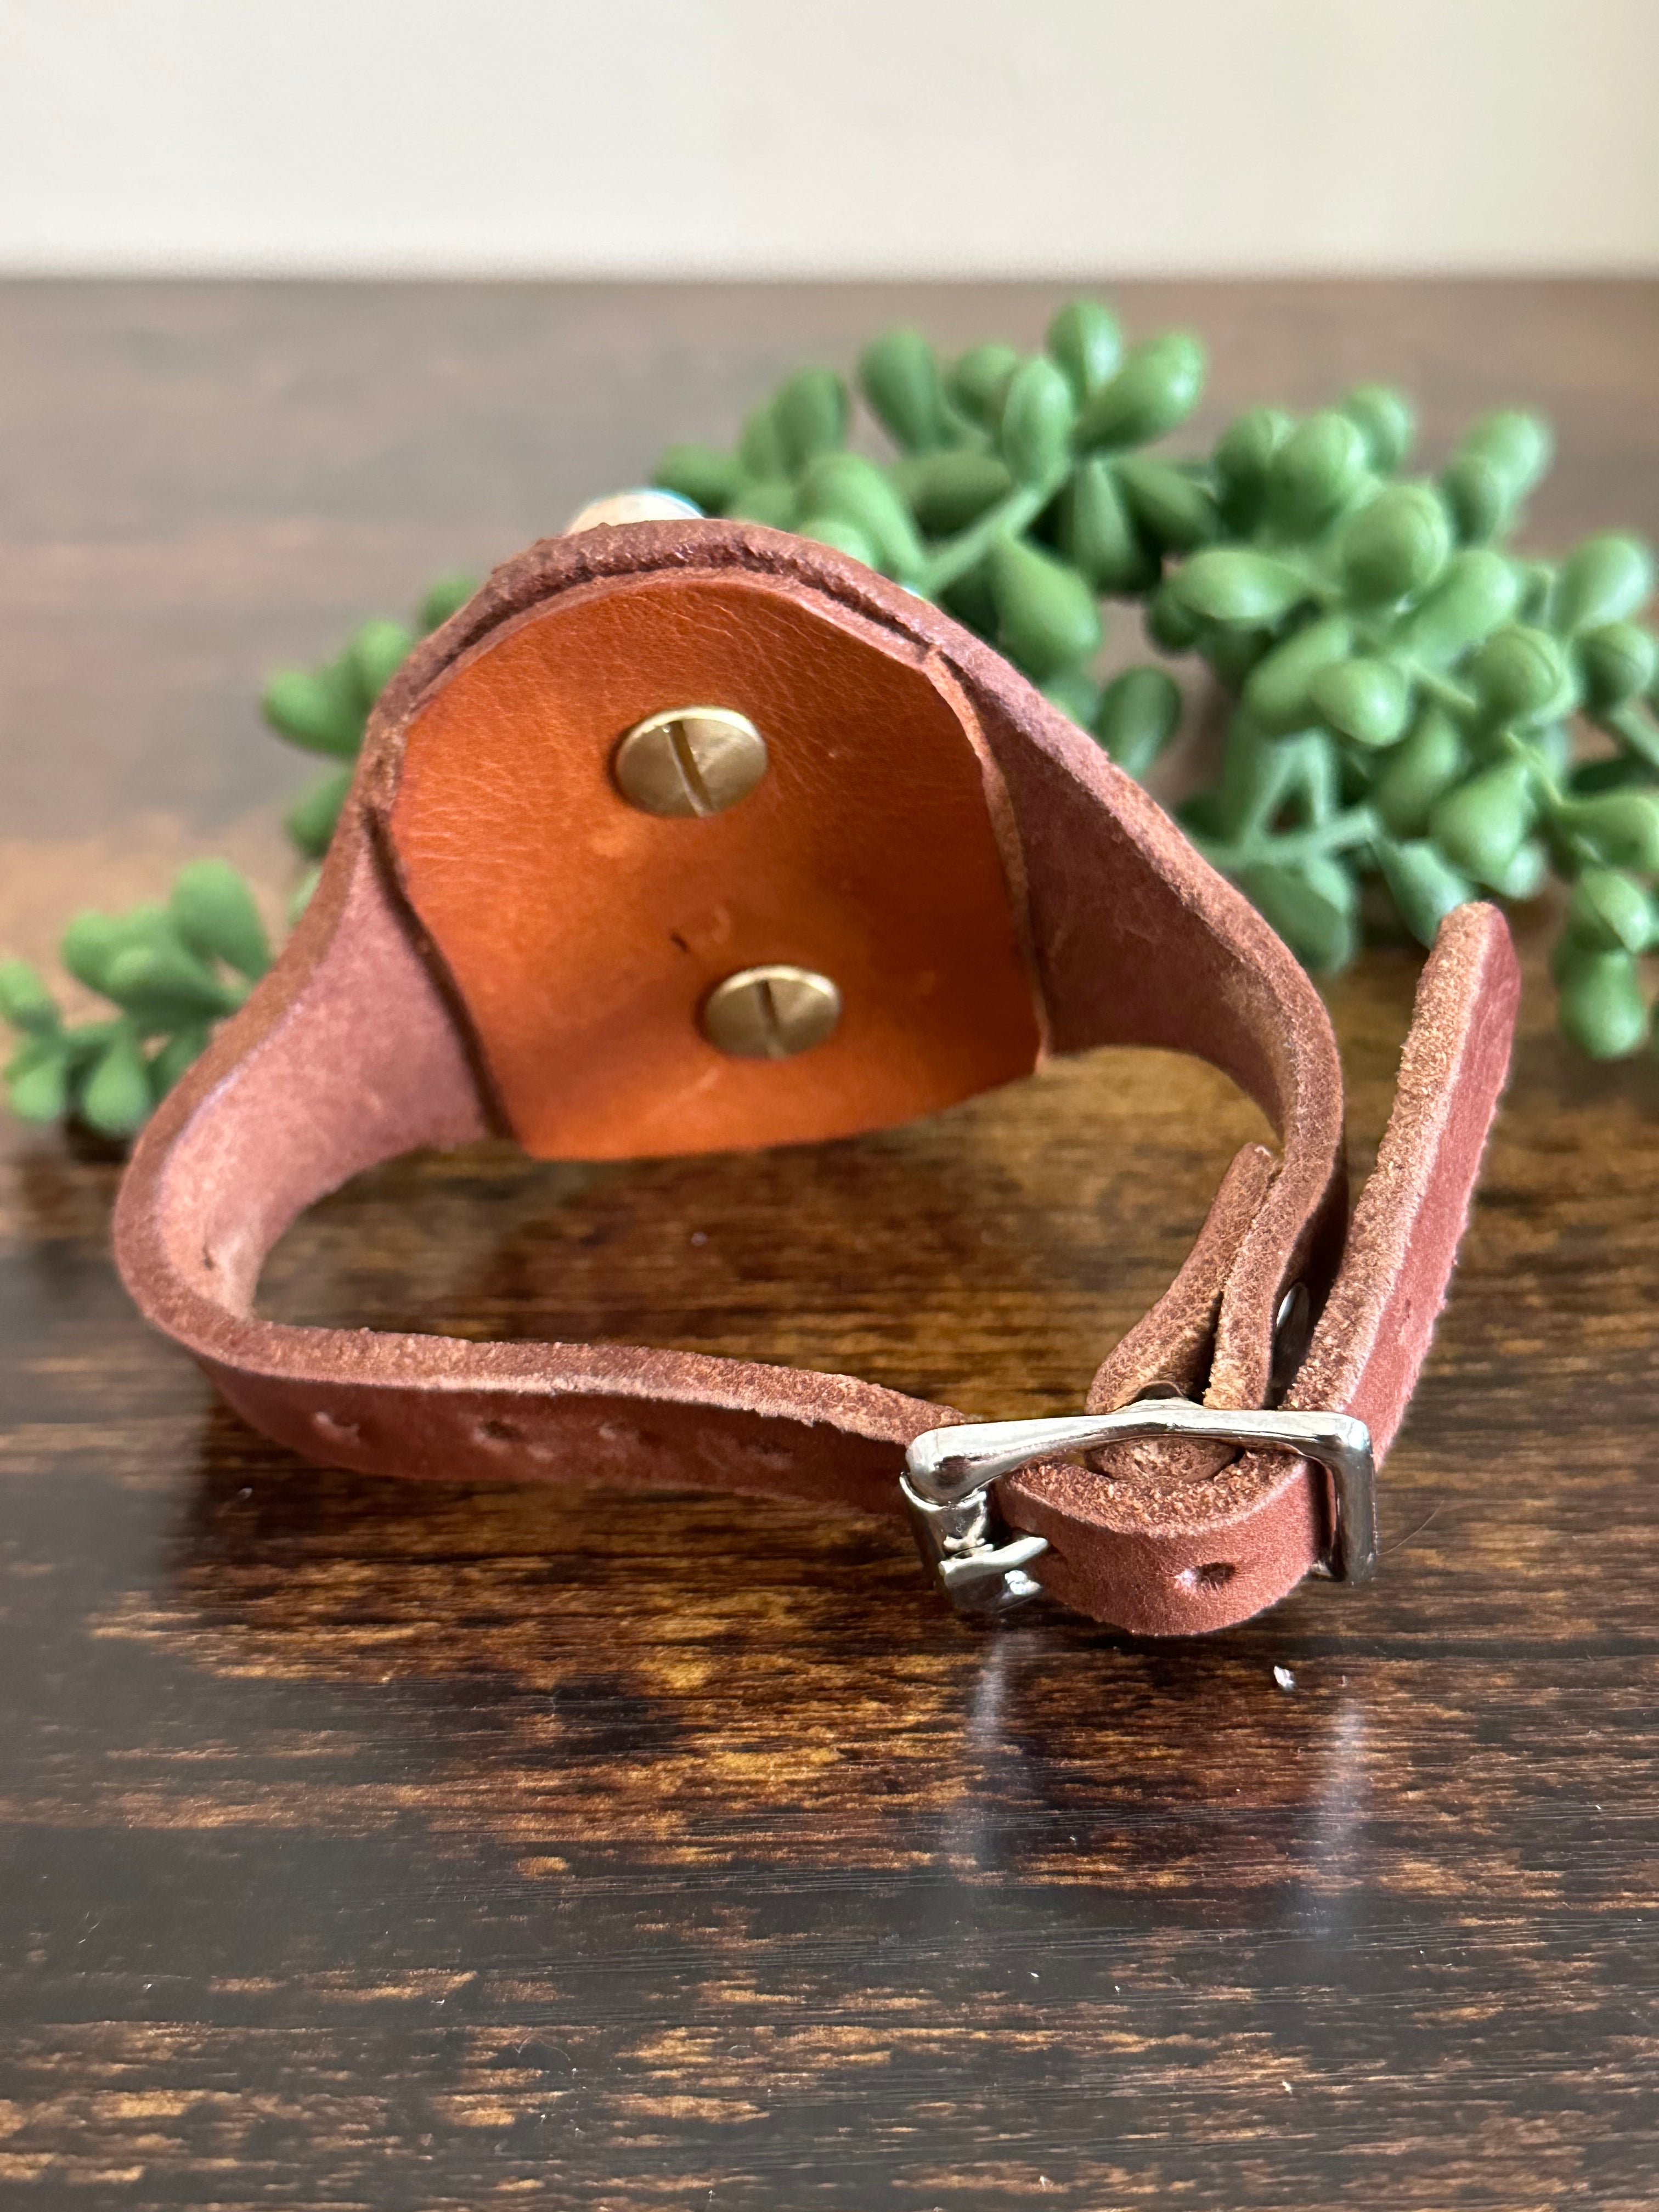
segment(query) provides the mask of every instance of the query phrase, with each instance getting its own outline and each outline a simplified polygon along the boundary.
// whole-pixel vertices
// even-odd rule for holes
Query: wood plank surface
[[[308,1469],[246,1430],[128,1308],[106,1255],[113,1156],[0,1124],[0,2202],[37,2207],[476,2212],[487,2204],[975,2212],[1020,2206],[1503,2212],[1659,2205],[1659,1547],[1654,1500],[1659,1396],[1659,1067],[1589,1068],[1553,1039],[1539,916],[1528,918],[1526,1032],[1449,1313],[1383,1489],[1383,1574],[1361,1592],[1314,1584],[1261,1622],[1202,1644],[1141,1643],[1049,1612],[975,1633],[940,1609],[896,1528],[728,1498],[382,1483]],[[912,317],[948,342],[1036,336],[1057,295],[1037,289],[81,286],[0,286],[0,948],[46,955],[69,911],[156,890],[185,853],[231,850],[284,895],[276,805],[308,769],[256,728],[261,672],[331,650],[351,622],[408,605],[435,572],[505,556],[684,435],[723,436],[781,369]],[[320,1206],[278,1249],[263,1300],[292,1318],[656,1343],[842,1370],[999,1416],[1074,1408],[1100,1352],[1164,1287],[1255,1111],[1217,1075],[1166,1056],[1100,1053],[908,1130],[774,1156],[580,1170],[524,1164],[502,1147],[392,1164]],[[1310,404],[1364,375],[1399,378],[1420,395],[1431,455],[1481,405],[1514,400],[1555,415],[1562,458],[1534,514],[1540,545],[1599,524],[1659,531],[1659,286],[1339,283],[1122,287],[1137,331],[1190,322],[1214,348],[1210,420],[1255,398]],[[1379,952],[1332,988],[1362,1170],[1385,1119],[1413,964]]]

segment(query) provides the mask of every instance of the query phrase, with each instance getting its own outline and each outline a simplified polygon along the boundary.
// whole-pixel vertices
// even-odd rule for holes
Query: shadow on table
[[[1364,1811],[1367,1758],[1362,1679],[1298,1648],[1324,1593],[1230,1637],[1182,1645],[1137,1642],[1042,1609],[989,1632],[965,1627],[933,1601],[899,1525],[723,1497],[611,1495],[589,1488],[412,1485],[316,1470],[291,1460],[216,1407],[204,1427],[200,1471],[174,1554],[167,1613],[198,1666],[328,1689],[338,1741],[331,1786],[380,1795],[392,1743],[398,1803],[442,1826],[487,1832],[548,1869],[621,1850],[680,1863],[787,1860],[797,1867],[938,1867],[969,1880],[992,1875],[1104,1884],[1150,1899],[1171,1884],[1259,1893],[1264,1913],[1285,1883],[1339,1887]]]

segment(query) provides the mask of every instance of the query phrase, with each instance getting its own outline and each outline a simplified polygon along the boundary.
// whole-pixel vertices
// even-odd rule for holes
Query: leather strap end
[[[1472,903],[1446,917],[1419,982],[1393,1109],[1374,1168],[1354,1212],[1340,1269],[1285,1402],[1287,1410],[1349,1412],[1368,1423],[1379,1463],[1400,1428],[1446,1296],[1492,1121],[1506,1081],[1519,997],[1519,972],[1508,927],[1496,907]],[[1042,1568],[1044,1585],[1066,1604],[1142,1635],[1204,1633],[1236,1624],[1280,1601],[1316,1565],[1331,1540],[1334,1506],[1324,1470],[1280,1453],[1244,1452],[1205,1480],[1167,1449],[1143,1450],[1123,1479],[1068,1467],[1034,1470],[1000,1486],[1005,1514],[1012,1528],[1046,1537],[1052,1548]]]

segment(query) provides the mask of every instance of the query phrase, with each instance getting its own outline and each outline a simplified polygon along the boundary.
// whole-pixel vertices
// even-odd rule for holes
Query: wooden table
[[[4,1124],[0,2154],[8,2205],[340,2208],[1638,2208],[1659,2203],[1659,1719],[1656,1719],[1659,1073],[1576,1063],[1553,1038],[1534,924],[1525,1039],[1450,1311],[1383,1493],[1383,1576],[1356,1594],[1316,1585],[1247,1629],[1200,1644],[1145,1644],[1057,1616],[976,1635],[934,1602],[898,1529],[722,1498],[402,1486],[310,1470],[245,1430],[127,1307],[105,1252],[114,1160]],[[1037,335],[1054,296],[1035,290],[39,286],[0,290],[0,438],[4,440],[0,934],[43,953],[70,910],[160,888],[183,853],[232,850],[280,892],[274,803],[305,771],[254,725],[259,672],[331,648],[351,621],[407,605],[434,572],[507,554],[684,434],[723,435],[780,369],[913,315],[948,341]],[[265,1297],[273,1312],[490,1334],[605,1336],[841,1368],[996,1415],[1074,1408],[1098,1353],[1164,1287],[1254,1111],[1204,1069],[1109,1053],[915,1128],[784,1156],[590,1170],[526,1167],[502,1151],[390,1166],[319,1208],[279,1250]],[[1121,299],[1138,330],[1189,320],[1213,339],[1214,404],[1315,400],[1370,374],[1421,392],[1431,453],[1480,404],[1516,399],[1555,413],[1563,457],[1534,513],[1540,544],[1615,522],[1659,531],[1659,289],[1647,285],[1136,286]],[[1384,1117],[1413,977],[1405,958],[1376,954],[1333,990],[1363,1168]]]

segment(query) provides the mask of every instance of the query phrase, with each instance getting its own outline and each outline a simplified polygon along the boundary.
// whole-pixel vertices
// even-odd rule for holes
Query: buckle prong
[[[1011,1536],[996,1513],[990,1487],[1000,1480],[1041,1460],[1132,1441],[1162,1438],[1196,1439],[1292,1452],[1324,1468],[1330,1480],[1329,1528],[1320,1570],[1338,1581],[1358,1584],[1374,1574],[1378,1556],[1374,1461],[1369,1430],[1356,1416],[1339,1413],[1232,1410],[1204,1407],[1178,1396],[1158,1396],[1100,1414],[946,1426],[926,1431],[910,1443],[901,1486],[923,1556],[959,1611],[998,1613],[1038,1594],[1040,1585],[1024,1570],[1049,1547],[1040,1536]]]
[[[1041,1586],[1024,1570],[1050,1548],[1046,1539],[1033,1535],[1013,1536],[1002,1526],[987,1487],[980,1486],[958,1499],[930,1498],[921,1494],[906,1476],[899,1482],[924,1561],[933,1568],[957,1612],[983,1616],[1006,1611],[1040,1595]]]

